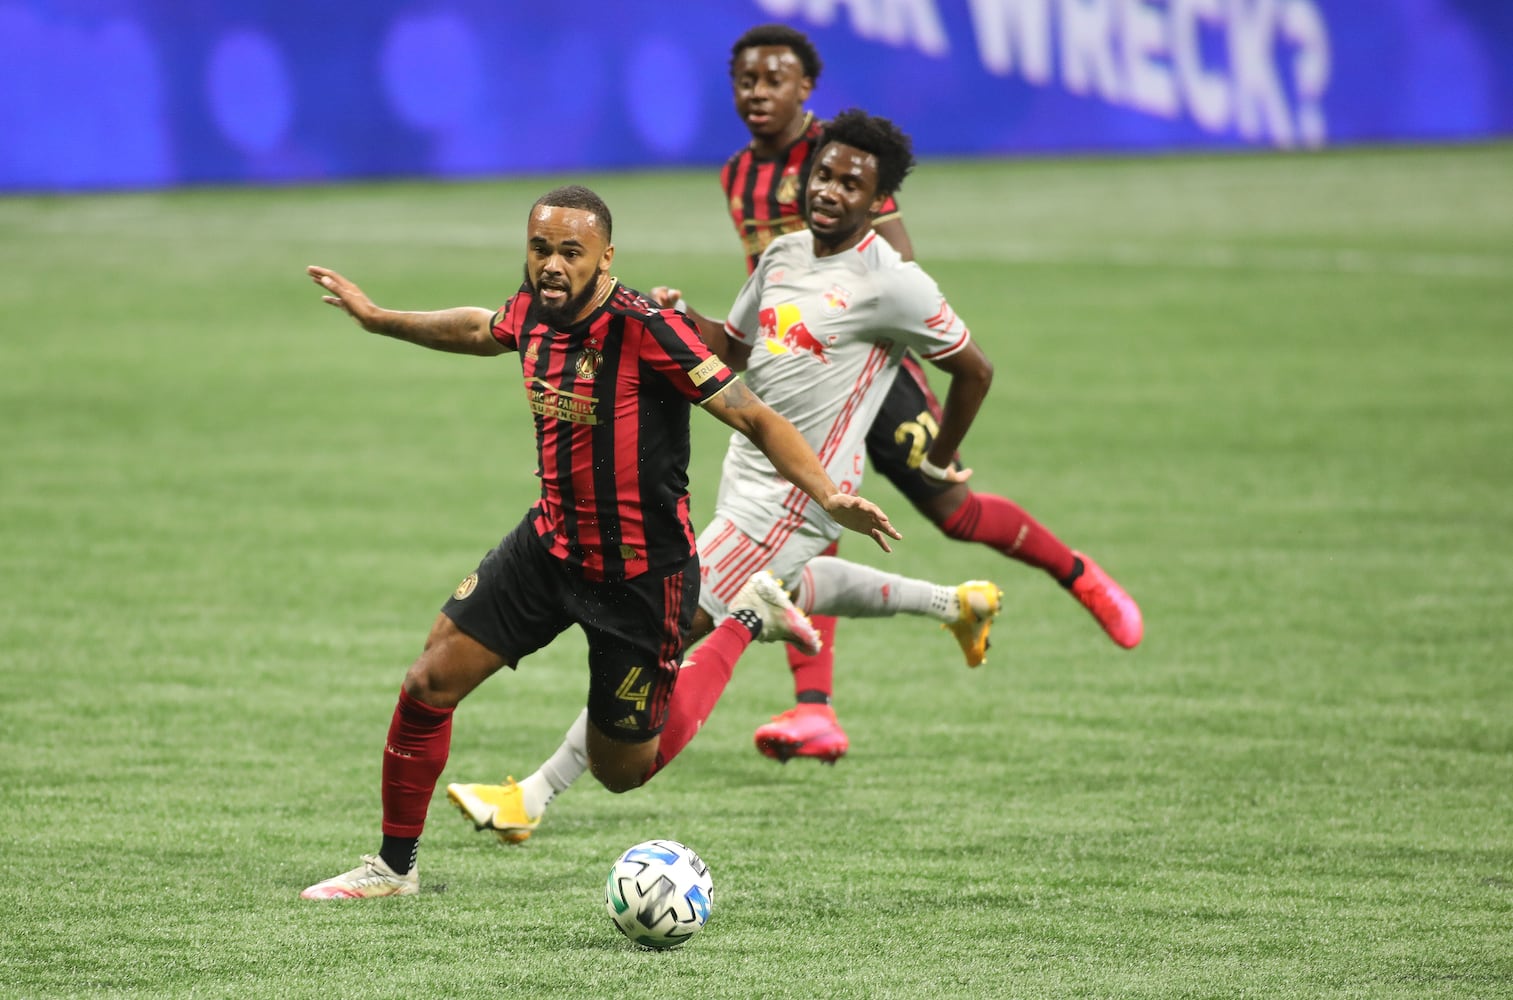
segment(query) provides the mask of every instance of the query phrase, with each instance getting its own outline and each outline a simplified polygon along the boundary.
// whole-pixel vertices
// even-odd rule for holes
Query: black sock
[[[818,704],[827,705],[831,703],[831,699],[829,695],[822,691],[815,689],[810,689],[797,692],[796,701],[799,704]]]
[[[1074,556],[1074,562],[1072,570],[1066,577],[1059,580],[1060,585],[1069,589],[1082,575],[1085,568],[1082,559]]]
[[[759,638],[762,628],[761,617],[754,610],[744,608],[731,612],[729,617],[734,619],[747,628],[754,639]]]
[[[379,854],[382,859],[396,874],[403,875],[409,872],[415,865],[418,853],[419,837],[398,837],[384,834]]]

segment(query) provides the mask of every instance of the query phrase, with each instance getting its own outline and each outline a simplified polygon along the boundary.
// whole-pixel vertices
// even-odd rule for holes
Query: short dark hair
[[[753,27],[738,38],[732,47],[728,72],[733,79],[736,74],[738,57],[745,49],[765,46],[786,47],[792,50],[801,63],[805,76],[813,82],[818,81],[822,68],[822,62],[812,42],[804,33],[787,25],[772,23]]]
[[[566,185],[552,190],[538,198],[531,208],[531,215],[538,208],[543,206],[579,209],[593,213],[599,220],[607,243],[612,241],[612,217],[608,206],[595,192],[581,185]]]
[[[878,195],[891,195],[899,190],[905,178],[915,165],[910,137],[889,119],[870,115],[859,109],[852,108],[843,111],[825,123],[815,148],[816,154],[831,142],[838,142],[874,155],[878,162]]]

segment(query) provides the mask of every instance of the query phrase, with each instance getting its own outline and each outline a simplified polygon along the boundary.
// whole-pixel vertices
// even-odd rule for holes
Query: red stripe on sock
[[[453,709],[442,709],[424,704],[401,690],[389,731],[383,758],[382,774],[383,834],[399,837],[418,837],[422,834],[428,808],[436,784],[448,760]]]
[[[1009,557],[1044,570],[1059,580],[1071,573],[1075,557],[1070,549],[1026,511],[1011,500],[997,495],[971,492],[965,501],[942,525],[943,532],[953,539],[975,542],[989,546]]]

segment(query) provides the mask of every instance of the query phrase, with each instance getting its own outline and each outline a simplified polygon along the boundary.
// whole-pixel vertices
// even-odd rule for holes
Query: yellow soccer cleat
[[[993,621],[1001,611],[1003,594],[1000,588],[990,581],[975,580],[962,583],[956,588],[960,614],[956,622],[946,623],[941,626],[952,632],[959,644],[969,667],[977,667],[984,662],[989,643],[989,634]]]
[[[542,815],[530,816],[526,810],[520,786],[510,777],[502,784],[449,784],[446,789],[449,800],[471,820],[477,830],[491,829],[502,842],[516,844],[526,841],[542,820]]]

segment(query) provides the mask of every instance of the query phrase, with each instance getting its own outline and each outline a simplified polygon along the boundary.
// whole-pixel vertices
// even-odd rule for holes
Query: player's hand
[[[954,483],[965,483],[973,473],[973,469],[959,469],[954,462],[944,468],[933,465],[927,457],[922,457],[917,470],[927,479],[935,482]]]
[[[682,298],[682,293],[680,289],[673,288],[666,286],[654,286],[651,290],[650,294],[653,302],[657,304],[659,308],[666,309],[675,308],[677,304]]]
[[[902,535],[894,527],[885,513],[871,501],[851,494],[837,493],[831,496],[824,506],[828,514],[846,529],[869,535],[886,552],[892,552],[888,539],[901,539]]]
[[[312,265],[307,267],[307,271],[314,283],[330,294],[323,295],[323,301],[332,306],[341,309],[362,324],[378,310],[373,303],[359,287],[333,270],[320,266]]]

